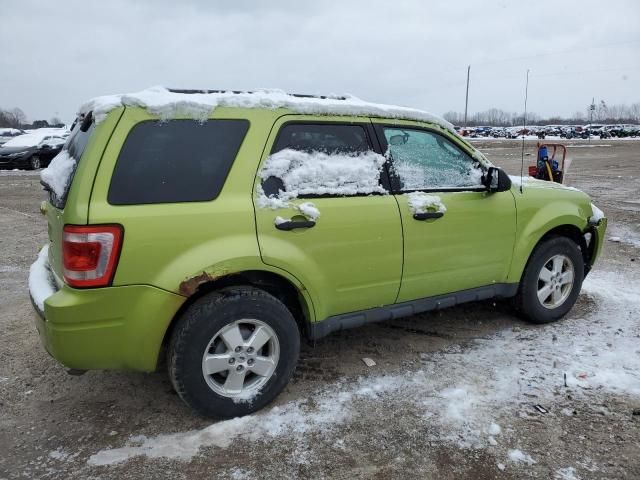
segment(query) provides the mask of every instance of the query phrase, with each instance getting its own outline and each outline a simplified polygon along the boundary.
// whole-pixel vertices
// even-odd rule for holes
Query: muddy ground
[[[592,282],[565,321],[553,325],[533,326],[518,319],[506,303],[483,302],[334,334],[313,345],[305,345],[293,381],[271,407],[244,423],[212,422],[194,415],[173,392],[164,371],[151,374],[99,371],[71,377],[40,347],[26,285],[29,266],[47,239],[46,222],[37,209],[44,196],[34,172],[0,172],[0,478],[285,478],[567,478],[640,478],[640,414],[640,378],[636,369],[640,355],[640,310],[633,293],[640,285],[640,141],[569,141],[572,162],[567,182],[587,192],[610,219],[610,234],[621,241],[608,241]],[[521,167],[519,141],[490,140],[473,142],[496,164],[516,175]],[[627,347],[627,359],[610,361],[613,372],[619,361],[626,388],[618,388],[619,375],[598,380],[598,353]],[[525,164],[533,163],[535,142],[527,142]],[[585,374],[572,375],[575,363],[585,361]],[[361,357],[372,357],[378,365],[367,368]],[[567,387],[562,375],[569,371]]]

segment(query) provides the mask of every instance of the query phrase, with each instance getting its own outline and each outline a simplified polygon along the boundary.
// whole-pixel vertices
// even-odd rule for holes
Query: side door
[[[399,302],[497,284],[505,282],[511,261],[516,231],[516,209],[512,192],[489,193],[481,183],[483,167],[478,160],[473,158],[471,149],[453,136],[414,122],[395,122],[386,124],[379,120],[373,120],[380,141],[391,163],[390,171],[392,185],[401,213],[404,237],[404,263],[402,284],[398,298]]]
[[[322,320],[330,316],[394,303],[400,287],[402,263],[402,231],[397,203],[389,191],[388,179],[384,166],[385,161],[370,122],[342,117],[323,117],[323,121],[300,115],[285,115],[277,120],[271,133],[256,178],[254,188],[254,203],[258,242],[262,258],[265,263],[285,270],[299,279],[308,290],[313,302],[316,320]]]

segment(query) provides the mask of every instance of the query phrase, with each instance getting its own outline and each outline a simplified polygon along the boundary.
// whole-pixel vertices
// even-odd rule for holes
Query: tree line
[[[526,125],[568,125],[589,123],[592,119],[594,123],[613,124],[630,123],[635,124],[640,123],[640,102],[627,105],[622,104],[614,105],[608,105],[602,99],[599,103],[588,106],[584,112],[578,111],[568,118],[559,116],[543,117],[532,112],[527,113]],[[489,125],[494,126],[519,126],[524,124],[524,113],[509,112],[493,108],[488,110],[468,115],[467,126]],[[464,113],[450,111],[442,115],[446,120],[456,125],[464,125]]]
[[[0,108],[0,128],[10,128],[23,129],[34,128],[57,127],[64,127],[64,124],[59,117],[53,117],[49,120],[36,120],[31,123],[28,123],[26,115],[20,108],[4,109]]]

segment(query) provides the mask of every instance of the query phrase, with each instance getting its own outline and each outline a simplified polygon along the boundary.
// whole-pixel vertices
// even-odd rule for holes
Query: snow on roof
[[[30,147],[39,145],[42,140],[47,137],[55,137],[64,138],[68,135],[69,131],[63,128],[43,128],[39,129],[27,130],[22,134],[17,136],[4,143],[3,146],[10,147]]]
[[[370,103],[350,95],[320,97],[293,95],[277,89],[263,89],[252,92],[206,91],[197,92],[170,90],[157,85],[137,93],[112,95],[97,97],[80,106],[79,114],[85,114],[91,111],[97,123],[103,120],[110,111],[121,106],[137,106],[142,107],[163,119],[173,118],[177,116],[186,116],[202,120],[207,119],[217,106],[224,107],[276,109],[282,108],[303,114],[349,116],[370,116],[430,122],[454,133],[453,125],[437,116],[418,109],[389,105]]]
[[[7,135],[13,135],[22,134],[23,132],[22,130],[14,128],[0,128],[0,136]]]

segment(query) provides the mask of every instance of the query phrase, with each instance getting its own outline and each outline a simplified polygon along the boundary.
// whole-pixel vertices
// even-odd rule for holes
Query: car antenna
[[[523,125],[522,140],[521,159],[520,192],[522,195],[523,191],[523,182],[524,160],[525,138],[527,111],[528,90],[529,76],[529,69],[527,69],[526,74],[525,96],[524,103],[524,112]]]

